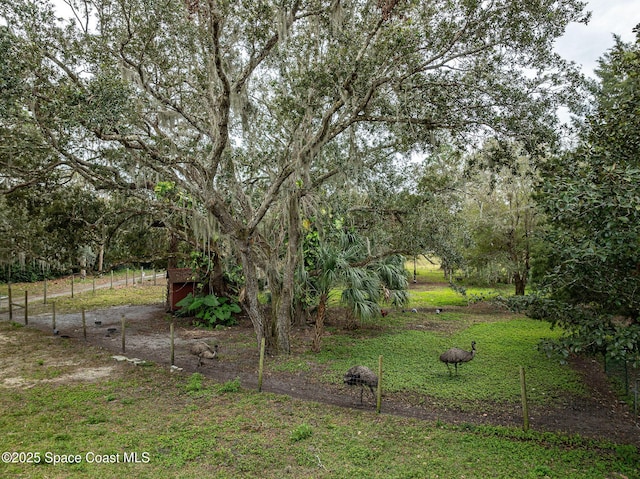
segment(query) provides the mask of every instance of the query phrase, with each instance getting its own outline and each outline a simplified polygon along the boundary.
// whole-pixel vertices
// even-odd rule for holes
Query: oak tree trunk
[[[250,240],[238,240],[239,251],[243,270],[245,278],[245,299],[244,303],[245,309],[253,325],[256,336],[258,348],[261,343],[263,338],[267,338],[265,316],[258,301],[258,294],[259,290],[255,259],[254,261]]]
[[[517,272],[513,274],[513,278],[515,286],[515,295],[519,295],[521,296],[525,294],[525,290],[527,281],[525,276]]]
[[[314,337],[312,345],[312,351],[318,353],[321,349],[321,345],[322,337],[324,333],[324,325],[326,314],[326,307],[328,299],[327,294],[321,294],[317,310],[317,314],[314,331]]]

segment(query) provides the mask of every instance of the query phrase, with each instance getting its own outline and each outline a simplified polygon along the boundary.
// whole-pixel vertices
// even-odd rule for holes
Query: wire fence
[[[0,314],[9,313],[8,320],[18,320],[23,316],[25,325],[29,324],[29,304],[38,301],[46,303],[48,299],[58,296],[72,296],[76,293],[95,291],[100,288],[110,288],[134,286],[144,284],[155,286],[166,278],[166,271],[137,272],[137,270],[135,274],[127,272],[124,278],[114,279],[112,273],[109,280],[98,285],[95,278],[88,284],[77,285],[75,277],[70,278],[68,287],[63,291],[48,295],[46,282],[42,287],[42,295],[32,295],[25,291],[13,291],[9,284],[8,295],[0,296]],[[627,361],[607,361],[604,368],[616,391],[629,405],[632,412],[631,421],[640,426],[640,369]],[[106,324],[98,317],[87,319],[85,311],[65,315],[70,323],[66,329],[75,329],[86,342],[88,333],[105,335],[121,341],[121,351],[124,355],[128,348],[127,337],[135,338],[136,332],[124,314],[113,324]],[[52,334],[64,335],[64,331],[62,321],[57,322],[55,307],[55,302],[51,302],[51,313],[32,317],[37,326],[51,325]],[[176,338],[174,334],[174,324],[172,320],[166,335],[167,356],[173,368],[175,362],[175,354]],[[527,395],[524,371],[521,367],[521,379],[523,410],[523,428],[528,429]],[[380,413],[383,377],[382,376],[382,358],[381,356],[378,371],[379,378],[376,397],[376,409]],[[262,379],[264,364],[264,345],[261,350],[258,368],[258,390],[262,389]],[[180,340],[179,345],[183,352],[187,351],[192,341]]]
[[[605,371],[617,392],[630,406],[633,413],[633,419],[637,425],[640,423],[640,368],[636,367],[630,361],[615,361],[609,360],[605,362]]]
[[[48,304],[52,298],[63,297],[69,297],[74,298],[77,293],[94,292],[100,289],[134,286],[145,284],[156,285],[165,280],[166,272],[162,270],[158,271],[154,270],[146,271],[142,268],[138,270],[125,270],[124,275],[120,272],[116,277],[113,271],[103,276],[94,276],[89,280],[78,275],[73,275],[68,278],[56,281],[57,285],[55,291],[50,291],[49,281],[45,280],[34,285],[24,286],[17,288],[9,282],[6,286],[6,294],[0,294],[0,315],[8,312],[9,320],[13,320],[18,315],[22,316],[18,310],[23,311],[25,324],[28,324],[28,307],[30,303],[36,303]],[[62,280],[62,287],[59,285]]]

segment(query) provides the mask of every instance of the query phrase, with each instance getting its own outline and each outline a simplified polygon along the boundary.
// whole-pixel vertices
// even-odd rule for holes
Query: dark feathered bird
[[[372,394],[375,396],[374,388],[377,388],[378,384],[378,378],[376,374],[368,368],[364,366],[352,366],[344,376],[344,383],[351,386],[359,385],[361,387],[360,402],[363,403],[363,395],[364,387],[368,386]]]
[[[212,346],[202,341],[200,341],[193,344],[190,349],[190,353],[198,357],[198,369],[204,363],[204,359],[212,359],[216,357],[218,349],[217,343]]]
[[[467,362],[472,360],[476,354],[476,350],[475,348],[476,342],[472,341],[471,345],[472,347],[471,351],[466,351],[462,349],[456,348],[452,348],[446,351],[440,355],[440,361],[444,362],[447,366],[450,376],[451,374],[449,364],[454,364],[455,368],[456,374],[458,373],[457,368],[458,364]]]

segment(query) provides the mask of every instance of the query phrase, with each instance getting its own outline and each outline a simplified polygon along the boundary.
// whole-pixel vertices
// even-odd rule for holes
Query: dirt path
[[[561,406],[554,409],[531,409],[530,414],[530,425],[533,430],[561,432],[571,435],[578,434],[586,438],[603,439],[618,443],[635,445],[640,448],[640,427],[633,421],[633,415],[625,404],[619,402],[611,391],[605,374],[597,363],[587,359],[574,361],[573,367],[579,371],[590,390],[589,398],[566,398]],[[125,306],[86,312],[87,342],[116,354],[121,354],[121,318],[125,316],[127,323],[125,356],[154,362],[168,367],[170,362],[169,323],[162,305],[147,306]],[[185,373],[195,372],[197,360],[187,352],[194,339],[218,338],[223,345],[220,359],[212,361],[199,369],[202,374],[222,382],[238,378],[244,388],[257,389],[258,354],[254,345],[253,331],[249,323],[219,331],[210,331],[193,328],[186,322],[178,322],[176,329],[175,350],[175,364]],[[482,424],[519,427],[522,423],[521,410],[518,404],[503,405],[485,404],[480,412],[469,413],[438,407],[426,397],[410,397],[398,394],[388,394],[383,397],[382,413],[398,415],[453,424]],[[339,377],[333,385],[312,379],[314,375],[277,372],[269,369],[268,358],[262,390],[302,399],[351,408],[374,410],[373,397],[365,395],[365,403],[362,407],[355,391],[341,384]],[[80,314],[57,315],[56,325],[61,339],[83,341]],[[29,326],[51,332],[51,318],[47,315],[29,318]]]

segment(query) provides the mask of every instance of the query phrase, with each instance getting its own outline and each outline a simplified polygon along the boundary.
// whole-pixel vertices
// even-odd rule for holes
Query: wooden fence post
[[[378,373],[378,379],[376,401],[376,407],[377,413],[381,413],[381,408],[382,386],[381,388],[382,380],[382,368],[383,356],[381,355],[379,356]]]
[[[114,282],[113,278],[114,274],[113,275],[113,271],[112,269],[110,275],[111,279],[110,284],[110,289],[113,289],[113,280]]]
[[[123,354],[125,351],[125,316],[126,315],[122,314],[121,321],[121,327],[122,349]]]
[[[47,280],[48,279],[44,278],[44,283],[43,288],[44,286],[43,297],[43,304],[47,304]]]
[[[56,327],[56,322],[55,307],[55,303],[53,303],[52,314],[52,330],[54,333],[55,335]]]
[[[28,325],[28,291],[25,290],[24,303],[24,324],[27,325]]]
[[[522,397],[523,419],[523,430],[526,432],[529,428],[529,421],[528,404],[526,384],[525,371],[524,367],[520,366],[520,373],[521,393]]]
[[[266,340],[264,336],[261,340],[260,351],[259,365],[258,384],[258,392],[261,392],[262,388],[263,377],[264,359]]]
[[[174,332],[174,320],[172,320],[170,324],[170,365],[174,367],[175,361],[175,353]]]
[[[9,320],[12,321],[13,319],[13,310],[12,291],[11,285],[9,282],[8,287],[8,294],[9,314]]]
[[[74,298],[74,282],[75,276],[73,275],[71,275],[71,298]]]
[[[86,322],[86,319],[85,308],[82,308],[82,321],[83,335],[85,342],[87,338]]]

